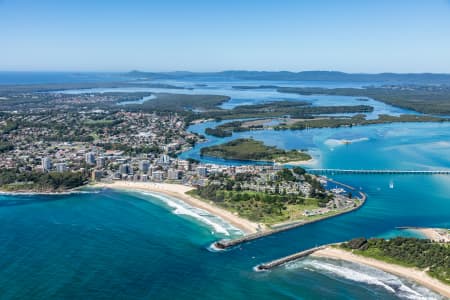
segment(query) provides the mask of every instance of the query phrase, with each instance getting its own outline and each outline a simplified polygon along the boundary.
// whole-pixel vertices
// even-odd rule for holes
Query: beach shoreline
[[[450,243],[450,233],[448,229],[440,228],[413,228],[409,230],[412,230],[418,232],[423,235],[428,239],[434,242],[437,242]]]
[[[196,188],[179,184],[158,183],[152,182],[137,182],[115,181],[116,182],[108,183],[100,182],[90,186],[92,187],[101,188],[108,188],[120,190],[143,191],[145,192],[156,193],[173,197],[183,201],[192,206],[206,211],[222,219],[240,230],[245,234],[252,234],[262,230],[261,225],[240,217],[213,204],[197,199],[185,193]]]
[[[370,266],[401,277],[411,280],[440,294],[446,297],[450,297],[450,286],[430,276],[423,271],[414,268],[410,268],[388,263],[374,259],[354,254],[348,251],[331,247],[330,246],[319,250],[311,254],[312,257],[316,257],[348,261],[354,263]]]
[[[281,163],[282,165],[289,166],[314,166],[318,164],[318,160],[312,157],[313,158],[311,158],[307,160],[293,161],[285,162]]]

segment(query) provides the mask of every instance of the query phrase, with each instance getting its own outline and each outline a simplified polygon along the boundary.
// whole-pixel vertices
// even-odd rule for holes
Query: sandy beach
[[[446,297],[450,297],[450,286],[447,285],[438,280],[433,278],[424,272],[420,270],[387,263],[382,261],[357,255],[347,251],[330,247],[324,248],[326,249],[316,251],[312,256],[319,257],[341,260],[343,260],[355,263],[367,265],[384,271],[392,274],[412,280]]]
[[[250,221],[223,209],[217,206],[213,203],[208,203],[185,194],[185,193],[195,188],[178,184],[157,183],[151,182],[136,182],[116,181],[111,183],[96,183],[94,187],[108,188],[126,190],[133,190],[160,193],[180,199],[188,204],[206,211],[221,218],[247,234],[254,233],[258,231],[261,227],[256,223]]]
[[[416,229],[412,229],[421,233],[429,239],[435,242],[439,242],[450,243],[450,232],[448,229],[438,228],[418,228]]]
[[[291,161],[283,163],[282,164],[282,165],[299,166],[313,166],[317,165],[318,161],[316,160],[318,159],[312,158],[311,159],[302,161]]]

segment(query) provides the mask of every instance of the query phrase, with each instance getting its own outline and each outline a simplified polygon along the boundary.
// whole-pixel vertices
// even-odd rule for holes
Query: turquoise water
[[[425,226],[450,227],[450,176],[378,175],[340,175],[333,178],[362,189],[369,197],[365,205],[357,211],[248,243],[229,251],[212,252],[207,249],[216,239],[240,235],[239,231],[217,218],[173,199],[144,193],[103,190],[68,195],[48,196],[44,195],[22,196],[0,195],[0,299],[247,299],[251,297],[266,299],[439,299],[437,295],[413,283],[374,269],[343,262],[310,258],[292,263],[269,272],[254,272],[253,267],[257,264],[321,244],[340,241],[360,236],[376,236],[391,237],[399,234],[413,236],[412,232],[394,230],[398,226]],[[369,169],[437,169],[450,168],[450,124],[391,124],[362,127],[300,131],[259,131],[235,134],[232,138],[252,136],[269,144],[289,149],[308,149],[317,161],[313,167]],[[199,158],[199,147],[226,141],[210,137],[209,141],[181,155],[212,162],[227,163],[219,160]],[[191,130],[202,133],[204,129],[215,124],[192,125]],[[343,139],[354,141],[349,145],[341,144]]]
[[[340,262],[310,259],[294,263],[270,272],[256,273],[252,269],[255,264],[269,260],[322,243],[332,242],[360,235],[382,235],[389,232],[393,226],[406,224],[421,225],[444,225],[449,216],[432,210],[424,212],[423,207],[429,205],[442,212],[448,211],[448,204],[443,197],[423,206],[408,200],[408,211],[415,212],[405,215],[405,203],[389,191],[382,190],[374,194],[363,208],[355,213],[339,217],[250,243],[231,251],[216,253],[208,251],[207,247],[217,238],[224,237],[224,233],[216,233],[213,228],[182,212],[175,214],[172,207],[153,197],[136,193],[106,191],[96,193],[76,194],[64,196],[2,196],[0,200],[0,221],[2,230],[0,234],[0,294],[2,299],[54,299],[69,298],[106,299],[196,299],[206,297],[210,299],[247,299],[249,295],[265,299],[368,299],[376,297],[380,299],[397,299],[393,291],[410,296],[415,294],[435,296],[428,291],[408,282],[378,271]]]
[[[357,236],[392,236],[400,233],[394,230],[396,226],[429,226],[450,227],[450,204],[449,191],[450,177],[446,176],[383,175],[361,176],[341,175],[334,178],[361,188],[369,195],[367,203],[358,211],[249,243],[229,251],[216,253],[208,251],[208,246],[216,239],[239,233],[201,212],[178,206],[169,200],[138,193],[105,191],[61,196],[0,196],[0,299],[32,298],[37,299],[85,298],[95,299],[245,299],[250,296],[265,299],[357,299],[438,298],[435,294],[412,283],[376,270],[341,262],[313,259],[299,261],[269,272],[258,273],[251,270],[257,264],[320,244],[345,240]],[[305,132],[279,132],[270,139],[273,143],[290,148],[305,144],[315,148],[322,167],[399,168],[419,168],[450,167],[449,154],[450,129],[446,124],[409,124],[321,130]],[[332,140],[351,137],[356,142],[346,147]],[[268,136],[262,132],[252,132],[256,139]],[[388,186],[391,181],[395,184],[393,190]]]

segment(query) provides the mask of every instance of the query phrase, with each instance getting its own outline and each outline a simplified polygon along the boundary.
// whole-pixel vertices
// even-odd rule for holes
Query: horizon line
[[[330,70],[312,69],[296,71],[290,70],[263,70],[241,69],[225,69],[213,71],[196,71],[182,70],[160,71],[148,71],[132,69],[125,71],[120,71],[116,70],[112,71],[100,70],[0,70],[0,73],[93,73],[116,74],[125,74],[134,72],[162,74],[179,73],[206,74],[212,74],[228,72],[249,72],[272,73],[291,73],[295,74],[313,72],[318,72],[339,73],[353,75],[380,75],[384,74],[405,75],[423,75],[427,74],[440,75],[450,75],[450,70],[448,73],[444,72],[420,71],[422,72],[398,72],[394,71],[372,72],[351,72],[335,70]]]

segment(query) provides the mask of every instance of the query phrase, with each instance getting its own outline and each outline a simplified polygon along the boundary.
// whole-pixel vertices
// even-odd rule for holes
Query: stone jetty
[[[214,243],[214,247],[218,249],[223,250],[234,247],[243,243],[258,239],[274,234],[293,229],[304,225],[313,223],[318,222],[325,219],[336,216],[351,212],[357,209],[363,205],[368,197],[363,192],[359,192],[360,196],[360,204],[354,208],[343,211],[337,215],[329,216],[324,217],[309,221],[299,221],[290,223],[284,226],[279,227],[275,228],[269,230],[247,235],[242,237],[230,240],[231,239],[225,239],[218,241]]]
[[[260,271],[269,270],[279,266],[298,259],[303,258],[319,250],[325,249],[329,245],[325,245],[313,248],[300,252],[291,255],[278,259],[274,260],[270,262],[261,264],[255,267],[255,271]]]

